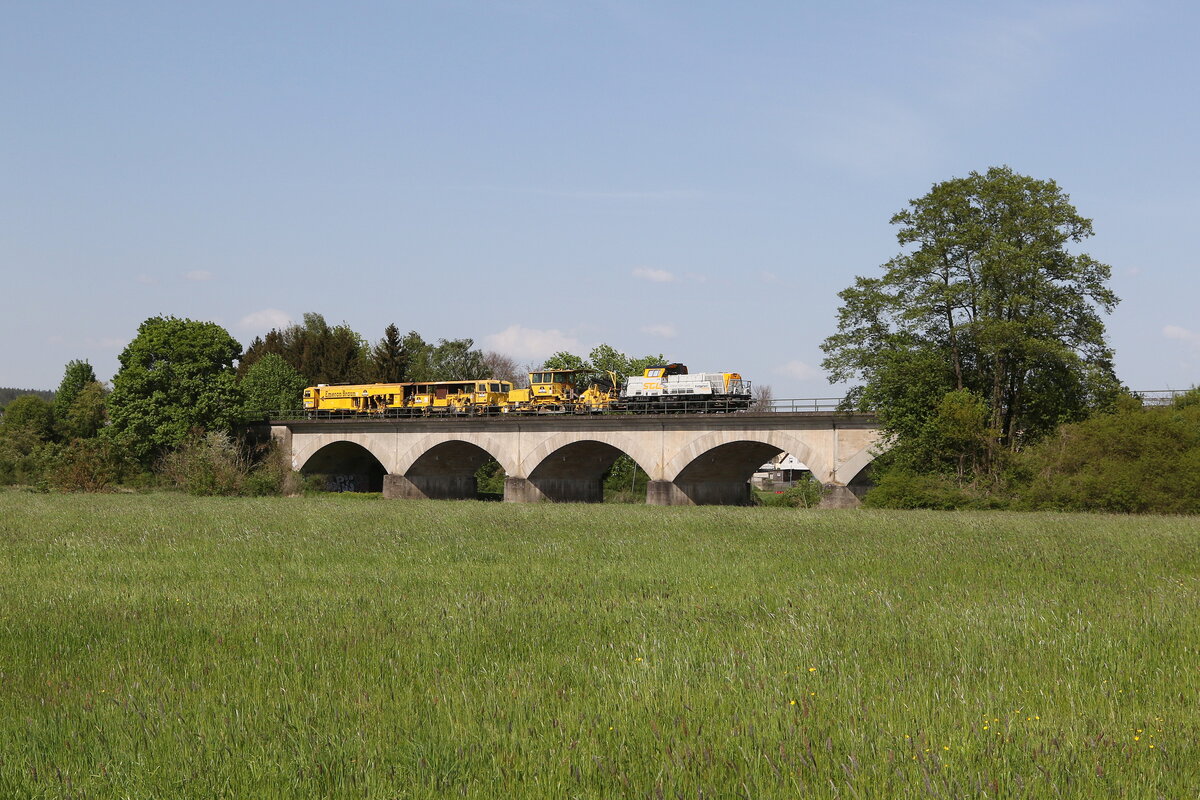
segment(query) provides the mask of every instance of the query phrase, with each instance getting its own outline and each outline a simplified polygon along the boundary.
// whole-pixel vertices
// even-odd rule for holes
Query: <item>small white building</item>
[[[792,486],[797,480],[801,480],[811,476],[811,471],[803,462],[788,453],[782,453],[760,467],[751,478],[752,485],[761,489],[783,489]]]

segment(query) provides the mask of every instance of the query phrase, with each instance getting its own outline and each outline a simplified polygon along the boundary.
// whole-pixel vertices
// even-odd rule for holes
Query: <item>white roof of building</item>
[[[760,467],[758,471],[763,472],[781,470],[806,470],[809,468],[805,464],[790,454],[786,453],[782,453]]]

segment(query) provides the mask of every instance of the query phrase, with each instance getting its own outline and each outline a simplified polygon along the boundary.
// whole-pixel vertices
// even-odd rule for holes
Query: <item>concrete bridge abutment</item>
[[[647,504],[669,506],[700,505],[733,505],[744,506],[753,504],[753,494],[751,485],[745,481],[702,481],[684,482],[661,480],[651,480],[647,488]]]
[[[478,491],[477,482],[473,475],[424,475],[406,476],[389,474],[384,477],[383,486],[383,498],[388,499],[424,499],[457,500],[476,499]]]
[[[597,503],[603,501],[603,481],[599,478],[537,478],[505,477],[504,502],[568,502]]]

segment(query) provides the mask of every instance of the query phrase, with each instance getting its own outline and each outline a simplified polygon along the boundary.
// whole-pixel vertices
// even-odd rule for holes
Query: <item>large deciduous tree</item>
[[[241,387],[245,400],[245,406],[248,412],[255,413],[297,410],[301,407],[302,394],[307,384],[306,379],[277,354],[270,353],[255,362],[247,371],[241,382]]]
[[[491,373],[484,360],[484,352],[475,348],[473,340],[468,338],[450,340],[442,339],[430,350],[430,369],[433,380],[443,381],[466,380],[491,377]]]
[[[37,439],[43,441],[49,440],[53,434],[53,408],[51,404],[34,394],[28,394],[16,398],[5,406],[3,416],[0,416],[0,432],[12,432],[20,430],[27,432]]]
[[[862,381],[849,395],[855,407],[875,410],[896,444],[896,458],[917,470],[995,471],[999,454],[1045,435],[1061,422],[1080,419],[1115,396],[1118,388],[1100,314],[1110,312],[1119,300],[1107,286],[1111,268],[1085,254],[1072,252],[1070,247],[1093,235],[1092,221],[1081,216],[1056,183],[1023,176],[1004,166],[939,183],[892,218],[903,252],[885,264],[881,277],[861,277],[841,294],[838,332],[823,343],[831,382]]]
[[[38,396],[30,394],[18,397],[7,404],[0,420],[0,484],[23,483],[36,483],[45,473],[46,455],[52,453],[53,446],[48,444],[53,434],[53,413],[51,404]]]
[[[89,384],[97,382],[97,378],[91,365],[85,360],[72,360],[65,366],[63,378],[56,392],[54,402],[54,412],[56,417],[65,416],[72,403],[84,388]]]
[[[303,315],[303,324],[294,324],[282,329],[274,329],[251,343],[239,365],[239,375],[244,377],[249,368],[261,358],[272,353],[280,356],[294,369],[305,377],[307,384],[328,383],[356,383],[370,380],[372,371],[369,348],[365,340],[345,323],[331,327],[320,313],[310,312]]]
[[[518,363],[511,357],[495,351],[484,351],[483,356],[483,363],[492,378],[507,381],[515,384],[519,384],[527,379]]]
[[[75,439],[87,439],[96,436],[105,425],[107,392],[103,384],[91,381],[82,388],[62,414],[56,412],[55,421],[56,430],[60,437],[67,441]]]
[[[107,403],[111,425],[105,430],[116,436],[135,458],[144,464],[181,442],[195,429],[230,431],[243,413],[242,396],[235,375],[234,363],[241,354],[241,345],[222,327],[214,323],[167,317],[153,317],[141,323],[136,336],[119,356],[120,368],[113,381],[113,390]]]
[[[53,405],[54,409],[55,429],[58,436],[67,441],[78,438],[89,438],[97,434],[104,423],[106,391],[103,385],[98,382],[92,366],[86,360],[71,360],[65,367],[64,376],[56,393]]]
[[[453,381],[493,377],[482,352],[475,348],[473,340],[469,338],[447,340],[439,339],[436,344],[427,343],[416,331],[411,331],[399,342],[407,360],[407,381],[419,382]]]

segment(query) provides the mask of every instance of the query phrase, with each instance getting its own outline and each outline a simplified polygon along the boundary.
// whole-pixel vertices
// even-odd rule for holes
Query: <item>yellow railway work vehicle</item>
[[[397,416],[443,414],[481,414],[499,411],[508,405],[508,396],[512,389],[511,382],[494,380],[472,380],[443,382],[371,384],[320,384],[305,389],[303,395],[304,410],[311,416],[322,416],[335,414],[371,414],[383,416]]]
[[[607,386],[601,381],[587,381],[592,373],[582,370],[560,369],[545,369],[529,373],[529,388],[512,390],[509,395],[508,411],[519,413],[586,413],[606,410],[617,397],[615,386],[618,382],[614,374],[608,373],[610,381]],[[582,388],[583,383],[588,383],[587,388]]]
[[[382,384],[319,384],[305,389],[303,393],[303,408],[311,416],[345,413],[363,413],[384,414],[389,409],[403,403],[404,391],[407,385],[398,383]]]
[[[508,407],[513,389],[511,382],[492,379],[481,380],[426,382],[405,385],[404,405],[399,414],[483,414],[501,411]]]
[[[529,372],[529,388],[515,389],[510,381],[483,379],[455,381],[364,384],[320,384],[303,390],[303,408],[310,417],[338,415],[411,416],[455,415],[600,413],[607,412],[690,412],[703,413],[737,411],[750,407],[752,385],[735,372],[690,374],[682,363],[652,366],[624,381],[612,371],[601,375],[589,370],[547,369]]]

